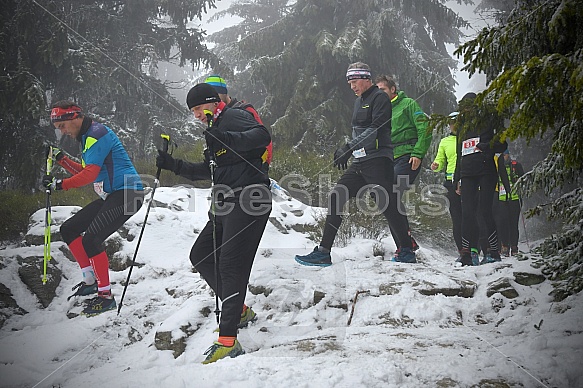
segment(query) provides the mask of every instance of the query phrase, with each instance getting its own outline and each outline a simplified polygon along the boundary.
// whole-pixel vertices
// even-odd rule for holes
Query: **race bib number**
[[[363,148],[356,150],[355,149],[352,153],[355,158],[361,158],[366,156],[366,153],[364,147]]]
[[[478,152],[482,152],[477,147],[477,145],[480,141],[480,137],[474,137],[476,138],[471,138],[466,140],[462,142],[462,156],[463,156],[471,154]]]
[[[103,188],[104,184],[102,180],[101,182],[94,182],[93,186],[96,193],[96,194],[104,200],[107,198],[108,194],[108,193],[105,192]]]

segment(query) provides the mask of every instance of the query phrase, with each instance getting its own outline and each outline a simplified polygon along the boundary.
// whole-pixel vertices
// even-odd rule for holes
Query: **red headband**
[[[78,117],[82,111],[80,107],[74,105],[67,108],[56,107],[52,109],[50,117],[52,123],[61,121],[72,120]]]

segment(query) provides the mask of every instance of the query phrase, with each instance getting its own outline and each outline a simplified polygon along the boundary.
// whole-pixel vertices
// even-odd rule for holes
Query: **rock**
[[[4,285],[5,284],[0,283],[0,328],[2,327],[7,319],[13,315],[23,315],[28,313],[26,310],[22,309],[12,297],[12,294],[9,288]]]
[[[447,377],[445,378],[443,378],[436,382],[436,387],[441,388],[452,388],[459,387],[460,385],[458,382]]]
[[[526,286],[530,286],[539,284],[545,281],[546,279],[544,275],[540,274],[529,273],[523,272],[513,272],[514,279],[518,284]]]
[[[60,283],[62,278],[62,272],[59,268],[55,266],[55,259],[52,259],[47,265],[47,281],[44,285],[42,282],[43,270],[43,257],[34,256],[21,259],[23,258],[18,259],[20,266],[18,273],[21,280],[37,297],[43,308],[48,307],[56,295],[56,290]]]
[[[62,245],[57,249],[62,252],[64,256],[72,262],[76,262],[76,260],[70,250],[67,245]]]
[[[447,296],[457,296],[467,298],[473,297],[476,289],[477,289],[477,284],[471,281],[465,280],[455,280],[456,286],[446,287],[438,287],[431,283],[425,282],[420,283],[418,282],[412,284],[418,292],[424,295],[431,296],[441,294]],[[404,282],[395,282],[397,283],[381,284],[379,287],[379,295],[393,295],[398,294]]]
[[[308,233],[308,229],[306,226],[306,224],[294,224],[290,226],[293,230],[299,233]]]
[[[319,291],[315,290],[314,293],[313,298],[313,302],[315,306],[317,304],[327,295],[323,292]]]
[[[155,337],[154,343],[157,350],[172,350],[174,358],[176,358],[181,355],[184,351],[186,347],[186,341],[187,337],[183,336],[175,340],[172,337],[172,332],[156,332]]]
[[[166,203],[153,199],[151,207],[154,208],[158,207],[160,208],[164,208],[168,209],[169,207],[170,206]]]
[[[273,290],[269,288],[267,288],[263,286],[256,286],[249,284],[248,287],[249,291],[254,295],[257,295],[262,294],[267,297],[268,296],[270,295]]]
[[[285,226],[280,223],[275,217],[269,217],[269,220],[278,230],[280,232],[283,234],[289,234],[288,230],[285,227]]]
[[[199,323],[196,327],[192,327],[189,323],[189,325],[180,326],[181,331],[186,335],[180,336],[179,338],[173,339],[171,331],[161,332],[156,332],[154,342],[156,349],[161,350],[172,350],[174,358],[179,357],[184,351],[186,347],[186,343],[189,337],[193,334],[199,329],[201,325]]]
[[[515,386],[514,384],[510,385],[509,384],[509,383],[503,380],[499,379],[482,379],[476,384],[471,386],[470,388],[510,388],[511,386]]]
[[[399,293],[400,291],[401,286],[404,282],[401,282],[397,283],[381,284],[379,287],[379,294],[382,295],[395,295]]]
[[[418,290],[421,294],[430,296],[431,295],[436,295],[441,294],[447,296],[457,296],[467,298],[472,298],[476,289],[477,289],[477,284],[471,281],[464,280],[462,281],[458,281],[458,287],[435,287],[426,289],[422,289]]]
[[[130,233],[129,229],[124,225],[122,225],[117,231],[121,238],[126,240],[129,242],[133,241],[135,238],[135,236],[134,235]]]
[[[502,294],[505,298],[511,299],[515,298],[519,296],[518,292],[512,287],[508,278],[501,278],[488,284],[487,289],[487,296],[490,297],[495,294],[498,293]]]
[[[123,245],[123,241],[121,237],[117,233],[106,239],[104,243],[105,247],[105,251],[109,259],[113,258],[114,254],[120,251]]]
[[[24,240],[21,245],[25,246],[44,245],[44,234],[42,235],[27,234],[24,236]],[[60,232],[52,230],[51,235],[51,242],[62,241],[62,237],[60,233]]]
[[[133,257],[133,253],[130,257],[128,254],[120,252],[124,242],[122,238],[118,234],[114,234],[104,242],[105,247],[105,251],[109,259],[109,268],[113,271],[123,271],[131,266]],[[134,266],[140,267],[145,264],[136,262]]]

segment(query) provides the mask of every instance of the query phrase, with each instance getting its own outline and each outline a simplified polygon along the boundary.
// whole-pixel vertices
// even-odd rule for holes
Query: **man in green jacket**
[[[403,91],[398,91],[396,83],[392,77],[383,75],[376,78],[375,82],[378,87],[390,96],[392,107],[391,134],[393,148],[394,172],[394,181],[400,203],[404,192],[410,188],[419,174],[421,163],[432,141],[432,133],[427,130],[428,121],[426,115],[415,100],[406,96]],[[419,248],[415,240],[411,237],[414,249]],[[405,209],[401,202],[400,211],[405,212]],[[397,254],[401,247],[397,245]]]

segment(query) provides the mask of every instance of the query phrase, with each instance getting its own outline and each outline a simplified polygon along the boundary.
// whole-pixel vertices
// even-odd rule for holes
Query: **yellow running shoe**
[[[257,316],[255,312],[249,307],[247,307],[245,311],[241,316],[240,321],[237,326],[239,328],[243,328],[247,327],[250,322],[254,322],[257,320]]]
[[[233,346],[229,347],[224,345],[219,342],[214,342],[212,346],[207,349],[204,353],[206,357],[202,364],[207,364],[212,363],[218,360],[228,357],[234,358],[245,353],[238,340],[235,340]]]

